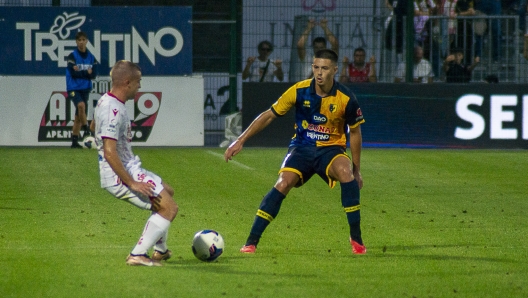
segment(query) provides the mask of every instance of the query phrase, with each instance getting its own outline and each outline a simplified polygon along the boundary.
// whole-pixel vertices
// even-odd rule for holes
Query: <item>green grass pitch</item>
[[[286,149],[266,149],[246,148],[230,163],[223,162],[223,148],[134,148],[146,168],[157,173],[175,189],[180,211],[169,232],[169,244],[174,256],[160,268],[130,267],[125,265],[125,258],[139,237],[149,213],[117,200],[100,188],[96,152],[92,150],[71,150],[67,148],[0,148],[0,297],[433,297],[528,297],[528,191],[527,182],[528,158],[525,151],[465,150],[364,149],[362,159],[363,188],[361,196],[363,234],[368,253],[363,256],[352,256],[348,238],[348,225],[340,201],[339,186],[330,190],[320,178],[314,177],[302,188],[292,190],[284,202],[280,213],[266,231],[255,255],[245,255],[237,252],[245,241],[260,201],[273,185]],[[203,263],[192,255],[191,244],[194,233],[205,228],[218,230],[223,236],[226,244],[224,254],[215,262]]]

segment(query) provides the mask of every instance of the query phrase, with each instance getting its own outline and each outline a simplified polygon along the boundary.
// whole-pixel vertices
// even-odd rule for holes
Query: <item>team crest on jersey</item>
[[[338,105],[334,104],[330,104],[329,109],[330,112],[333,113],[336,111],[337,111],[338,107]]]
[[[41,119],[38,135],[38,142],[71,142],[71,137],[73,124],[75,117],[75,107],[72,102],[68,98],[68,92],[62,91],[54,91],[50,96]],[[156,120],[161,104],[162,92],[138,92],[133,100],[128,100],[126,103],[127,110],[131,120],[131,130],[129,134],[131,141],[136,142],[146,142],[150,135]],[[87,106],[87,116],[89,124],[93,118],[94,108],[98,100],[105,93],[90,93]],[[114,117],[118,112],[118,110],[113,110]],[[79,138],[83,138],[83,130]]]
[[[305,100],[303,104],[304,107],[308,107],[309,109],[310,105],[310,101],[306,100]]]

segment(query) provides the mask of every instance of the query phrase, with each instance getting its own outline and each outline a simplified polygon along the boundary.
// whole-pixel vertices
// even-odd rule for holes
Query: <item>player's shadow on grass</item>
[[[249,271],[237,270],[237,266],[242,263],[235,260],[242,260],[250,258],[252,259],[256,256],[250,256],[250,257],[242,255],[243,256],[229,257],[222,257],[221,259],[211,262],[203,262],[196,259],[184,259],[170,260],[163,264],[165,268],[178,269],[193,270],[199,272],[216,273],[223,274],[250,275],[273,276],[277,276],[303,278],[317,278],[317,274],[294,274],[290,273],[286,274],[284,273],[268,272],[270,271],[263,272]]]
[[[450,245],[409,245],[407,246],[403,245],[393,246],[373,247],[369,247],[370,254],[376,257],[388,257],[395,256],[399,257],[420,258],[430,260],[447,260],[470,261],[483,261],[492,262],[513,263],[517,263],[518,260],[496,257],[487,257],[454,255],[452,250],[445,254],[441,254],[442,249],[462,249],[466,250],[485,249],[497,249],[495,248],[487,248],[484,246],[464,244],[454,244]],[[416,254],[415,252],[420,250],[427,250],[431,251],[431,254]],[[438,252],[434,251],[438,248]],[[401,252],[409,252],[408,254]]]

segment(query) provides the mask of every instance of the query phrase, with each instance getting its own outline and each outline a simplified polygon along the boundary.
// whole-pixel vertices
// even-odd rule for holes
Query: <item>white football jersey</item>
[[[131,123],[126,110],[125,103],[120,100],[110,93],[105,93],[99,100],[95,109],[94,118],[96,123],[95,128],[95,141],[97,146],[101,181],[101,187],[105,188],[111,186],[117,185],[121,182],[104,157],[103,142],[103,138],[109,138],[117,141],[116,147],[118,155],[123,164],[128,171],[133,167],[140,167],[139,159],[134,156],[131,145],[132,138]]]

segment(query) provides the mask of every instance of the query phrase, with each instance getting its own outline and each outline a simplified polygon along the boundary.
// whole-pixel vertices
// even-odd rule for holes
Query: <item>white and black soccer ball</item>
[[[224,241],[222,236],[217,232],[213,230],[203,230],[196,233],[194,237],[192,246],[192,250],[196,258],[202,261],[206,262],[210,262],[215,260],[223,253],[224,247]]]
[[[95,138],[92,136],[87,136],[82,140],[81,145],[84,149],[96,149]]]

